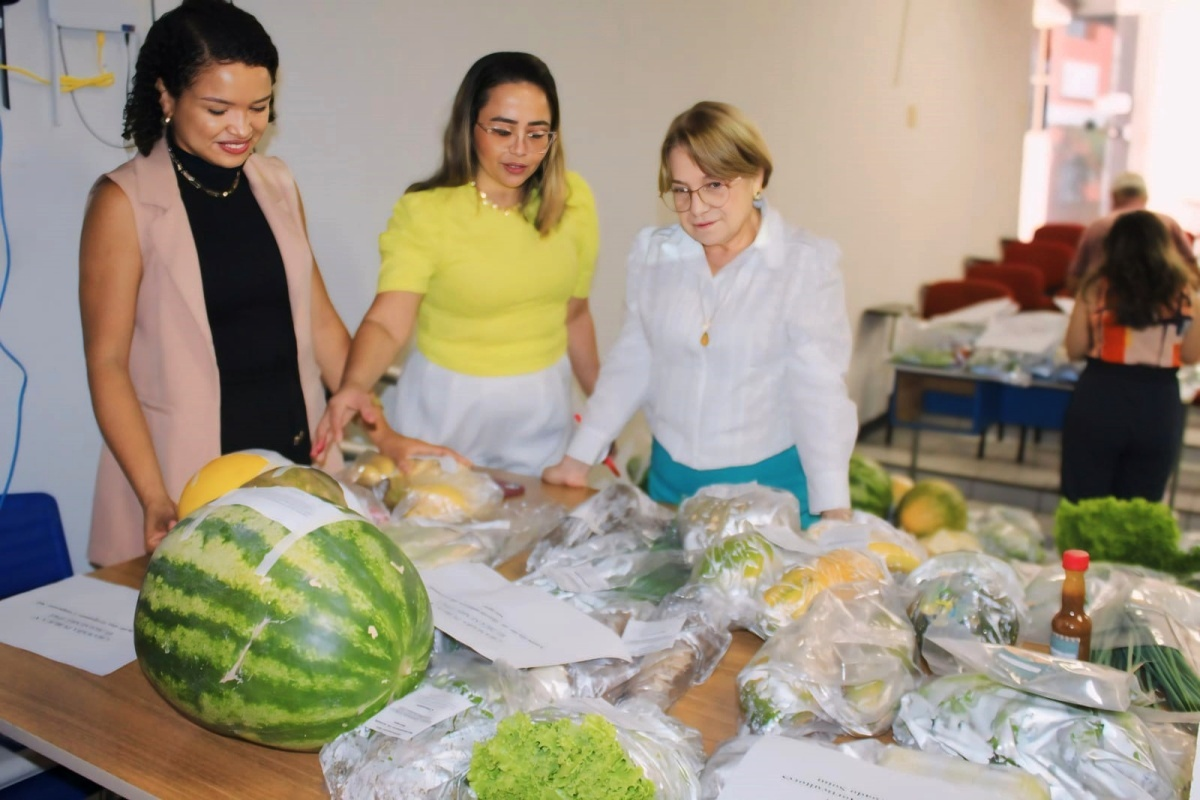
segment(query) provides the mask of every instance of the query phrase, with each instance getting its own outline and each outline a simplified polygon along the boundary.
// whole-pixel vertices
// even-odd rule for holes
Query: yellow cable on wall
[[[115,81],[114,74],[104,68],[102,58],[105,36],[104,32],[97,32],[97,58],[98,74],[88,77],[79,77],[68,75],[61,75],[59,81],[59,88],[62,93],[69,93],[85,87],[93,87],[102,88],[112,86]],[[7,70],[27,77],[45,85],[50,85],[51,81],[28,70],[12,65],[0,64],[0,70]]]

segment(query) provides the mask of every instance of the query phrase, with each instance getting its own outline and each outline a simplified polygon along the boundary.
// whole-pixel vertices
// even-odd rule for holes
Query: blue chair
[[[54,497],[44,493],[9,494],[0,508],[0,600],[70,577],[73,573],[58,507]],[[89,797],[99,791],[98,786],[66,769],[25,749],[15,742],[0,736],[0,796],[0,800],[72,800]]]

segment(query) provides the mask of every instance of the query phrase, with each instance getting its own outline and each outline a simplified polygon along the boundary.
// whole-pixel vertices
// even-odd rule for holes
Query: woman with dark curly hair
[[[1161,501],[1178,451],[1184,415],[1177,376],[1179,366],[1200,361],[1200,326],[1193,324],[1194,293],[1186,268],[1175,253],[1167,228],[1154,213],[1134,210],[1118,218],[1104,241],[1104,260],[1098,269],[1081,287],[1068,326],[1065,345],[1070,359],[1087,358],[1087,365],[1077,385],[1064,422],[1061,485],[1062,497],[1073,502],[1092,497],[1142,498],[1155,502]]]
[[[290,171],[282,161],[253,153],[271,118],[278,54],[269,36],[253,16],[222,0],[186,0],[152,25],[138,58],[134,84],[126,104],[124,136],[137,146],[138,156],[98,180],[89,197],[81,238],[80,299],[87,370],[93,406],[104,441],[95,492],[89,559],[104,566],[151,551],[177,520],[176,502],[186,481],[201,466],[223,453],[255,448],[275,450],[297,462],[310,463],[310,435],[325,407],[325,389],[339,386],[351,339],[329,298],[308,242],[301,199]],[[406,441],[418,450],[445,451]]]

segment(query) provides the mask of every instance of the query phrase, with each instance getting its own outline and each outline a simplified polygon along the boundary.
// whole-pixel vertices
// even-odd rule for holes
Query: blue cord
[[[28,381],[28,373],[19,359],[0,340],[0,351],[21,371],[22,379],[17,404],[16,428],[12,454],[6,479],[0,494],[0,510],[2,510],[10,488],[14,474],[19,450],[23,416],[23,407]],[[3,236],[5,257],[3,279],[0,283],[0,309],[2,309],[8,286],[11,269],[11,244],[4,210],[2,177],[0,177],[0,232]],[[3,125],[0,123],[0,161],[3,154]]]

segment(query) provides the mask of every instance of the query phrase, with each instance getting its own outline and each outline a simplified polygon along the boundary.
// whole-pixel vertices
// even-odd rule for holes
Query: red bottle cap
[[[1065,570],[1072,571],[1086,571],[1089,565],[1090,558],[1088,552],[1081,550],[1068,550],[1063,553],[1062,563]]]

